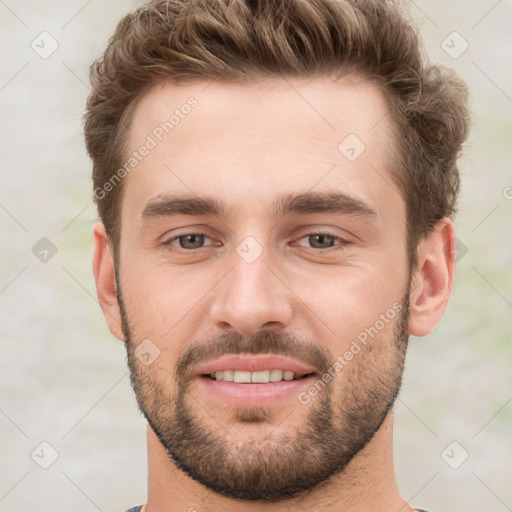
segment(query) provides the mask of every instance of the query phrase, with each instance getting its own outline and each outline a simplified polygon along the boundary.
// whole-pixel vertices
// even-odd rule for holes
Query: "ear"
[[[427,335],[435,328],[445,311],[452,288],[455,269],[456,253],[455,230],[454,225],[451,219],[445,218],[437,222],[432,232],[419,243],[417,252],[418,256],[417,264],[412,277],[410,301],[409,334],[419,337]]]
[[[122,329],[121,315],[116,293],[115,268],[109,245],[109,240],[102,222],[98,220],[94,226],[93,234],[94,238],[93,269],[99,303],[110,331],[117,338],[124,341],[124,335]]]

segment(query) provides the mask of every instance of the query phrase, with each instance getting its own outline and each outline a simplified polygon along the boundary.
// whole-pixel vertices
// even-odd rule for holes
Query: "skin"
[[[405,203],[391,176],[393,139],[385,96],[378,88],[356,77],[345,77],[335,82],[326,77],[311,79],[275,79],[254,85],[219,82],[156,86],[136,105],[128,147],[136,151],[159,124],[193,95],[199,103],[125,178],[121,212],[122,225],[118,271],[125,306],[135,344],[149,337],[161,352],[152,367],[170,395],[176,390],[171,370],[189,344],[229,333],[252,335],[262,329],[281,331],[316,341],[330,355],[344,354],[357,335],[403,298],[409,287],[406,249]],[[145,512],[191,510],[214,512],[249,511],[327,510],[349,512],[387,510],[414,510],[400,495],[395,480],[392,455],[392,412],[374,435],[343,471],[300,497],[271,503],[240,502],[213,492],[175,467],[154,432],[148,427],[149,486]],[[442,318],[452,287],[455,257],[454,228],[451,219],[442,219],[418,247],[418,264],[411,277],[408,331],[413,336],[426,336]],[[295,399],[274,403],[266,422],[247,423],[237,420],[233,408],[201,395],[193,381],[189,391],[198,401],[193,410],[198,420],[220,436],[226,427],[233,440],[257,443],[278,426],[277,435],[297,433],[309,411]],[[273,214],[273,199],[282,194],[295,195],[311,191],[322,192],[342,191],[367,203],[377,213],[372,217],[337,213],[300,213],[283,217]],[[93,268],[99,300],[111,333],[124,341],[114,270],[113,251],[101,222],[95,223]],[[232,208],[232,217],[196,216],[159,217],[143,222],[142,213],[147,203],[159,195],[170,194],[217,198]],[[381,365],[397,353],[393,337],[394,321],[380,330],[375,346]],[[198,230],[207,234],[206,247],[187,252],[174,240],[171,251],[163,242]],[[352,163],[337,148],[350,133],[364,141],[366,150]],[[307,235],[327,231],[348,241],[323,252],[313,247]],[[254,238],[263,250],[260,256],[248,265],[235,250],[248,235]],[[332,386],[340,391],[349,372],[338,372]],[[347,370],[359,364],[355,356]]]

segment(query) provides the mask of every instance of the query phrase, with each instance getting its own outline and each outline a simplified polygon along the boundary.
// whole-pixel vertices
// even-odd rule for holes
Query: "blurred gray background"
[[[92,228],[96,215],[92,200],[91,165],[84,148],[81,117],[89,90],[88,65],[100,54],[120,17],[142,3],[134,0],[0,0],[0,42],[2,65],[0,69],[0,244],[0,511],[19,512],[35,511],[48,512],[122,511],[146,500],[146,465],[145,422],[137,410],[129,382],[123,345],[109,333],[97,302],[91,268]],[[461,163],[463,187],[457,224],[460,256],[453,295],[444,319],[429,337],[411,340],[404,386],[396,408],[395,454],[399,485],[405,499],[434,511],[512,511],[512,250],[510,221],[512,217],[512,0],[420,0],[406,3],[422,33],[431,60],[454,67],[470,86],[474,126]]]

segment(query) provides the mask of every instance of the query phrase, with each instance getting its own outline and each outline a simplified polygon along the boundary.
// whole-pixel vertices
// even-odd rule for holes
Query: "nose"
[[[264,251],[255,261],[248,263],[235,253],[232,261],[233,265],[231,270],[219,284],[214,295],[214,300],[210,312],[211,321],[222,330],[235,330],[244,335],[250,335],[264,328],[283,328],[289,325],[293,316],[293,294],[269,264],[269,260]]]

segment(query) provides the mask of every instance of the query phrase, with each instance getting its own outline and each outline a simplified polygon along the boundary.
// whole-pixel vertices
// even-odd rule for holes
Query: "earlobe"
[[[445,218],[437,222],[434,228],[420,243],[418,247],[418,262],[412,278],[410,300],[409,334],[420,337],[429,334],[439,322],[446,308],[452,288],[455,269],[455,259],[456,253],[454,224],[451,219]]]
[[[120,340],[124,341],[124,335],[122,330],[121,315],[116,293],[115,269],[108,241],[108,237],[105,231],[104,225],[100,220],[95,223],[93,234],[94,240],[93,263],[93,271],[99,303],[111,333]]]

